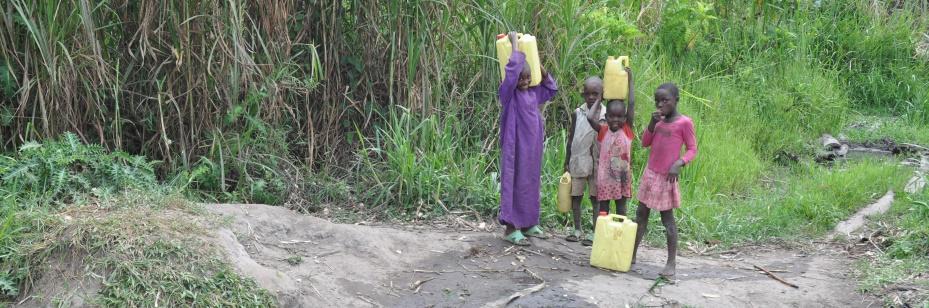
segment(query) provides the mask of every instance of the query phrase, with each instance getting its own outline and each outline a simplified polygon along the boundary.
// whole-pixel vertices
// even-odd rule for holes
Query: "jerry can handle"
[[[615,221],[620,222],[624,222],[628,220],[629,219],[625,216],[621,215],[612,215],[612,220]]]
[[[629,61],[630,61],[629,57],[627,56],[621,56],[618,58],[622,64],[624,68],[629,67],[630,67]]]

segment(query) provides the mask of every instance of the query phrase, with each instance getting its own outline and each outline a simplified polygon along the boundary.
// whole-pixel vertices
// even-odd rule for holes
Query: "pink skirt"
[[[637,194],[637,198],[641,204],[645,204],[648,208],[660,211],[664,211],[680,207],[681,198],[678,183],[669,183],[667,174],[660,174],[653,171],[646,167],[641,178]]]

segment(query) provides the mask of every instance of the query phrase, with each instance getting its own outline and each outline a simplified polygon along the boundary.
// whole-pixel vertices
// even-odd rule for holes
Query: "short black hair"
[[[668,82],[660,85],[657,89],[657,90],[661,90],[661,89],[665,90],[675,98],[675,100],[679,100],[679,89],[674,83]]]
[[[619,99],[612,99],[614,100],[609,100],[607,103],[607,110],[608,110],[612,108],[618,104],[618,107],[621,107],[624,111],[626,108],[626,106],[624,101]]]
[[[603,81],[600,77],[596,76],[590,76],[584,79],[583,86],[586,87],[589,85],[594,86],[594,85],[599,86],[602,90],[603,86]]]

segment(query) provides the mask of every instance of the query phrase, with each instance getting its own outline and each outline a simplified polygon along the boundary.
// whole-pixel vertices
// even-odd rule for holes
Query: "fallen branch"
[[[539,252],[538,252],[523,248],[520,248],[521,251],[530,253],[535,254],[539,256],[545,256],[545,255]]]
[[[495,273],[512,272],[516,272],[520,270],[497,270],[491,269],[469,270],[445,270],[441,271],[423,270],[415,269],[411,272],[416,273],[423,273],[438,274],[440,275],[444,273],[452,273],[475,272],[491,272]]]
[[[332,255],[341,252],[340,250],[336,250],[332,251],[321,253],[315,256],[318,258],[320,258]]]
[[[419,293],[420,290],[423,284],[424,284],[427,282],[435,279],[435,277],[431,278],[430,278],[423,280],[419,280],[412,284],[411,285],[411,289],[415,290],[414,291],[413,293],[415,294]]]
[[[382,306],[378,304],[371,299],[367,297],[356,293],[356,296],[363,301],[366,302],[371,305],[377,307],[382,307]]]
[[[315,242],[308,240],[292,240],[288,241],[280,241],[280,244],[296,244],[305,243],[316,244]]]
[[[763,272],[770,277],[788,286],[795,288],[795,289],[799,289],[799,286],[796,285],[788,282],[769,271],[759,266],[753,264],[754,268],[755,268]]]
[[[530,276],[543,283],[546,281],[538,275],[533,272],[527,268],[524,268],[524,271],[530,275]]]
[[[497,301],[486,304],[482,307],[488,308],[493,307],[505,307],[507,306],[518,298],[530,295],[541,290],[546,286],[546,282],[542,282],[542,283],[515,293],[507,298],[504,298]]]

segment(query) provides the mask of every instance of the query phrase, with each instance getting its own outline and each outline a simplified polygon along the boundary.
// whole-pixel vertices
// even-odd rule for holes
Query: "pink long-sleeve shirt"
[[[667,123],[663,121],[657,123],[653,133],[646,128],[642,135],[642,143],[643,147],[650,147],[649,159],[647,165],[650,170],[659,174],[667,174],[672,165],[679,159],[681,159],[681,147],[686,145],[686,151],[683,157],[684,164],[689,164],[695,157],[697,153],[697,145],[693,121],[688,117],[682,115],[672,123]]]

